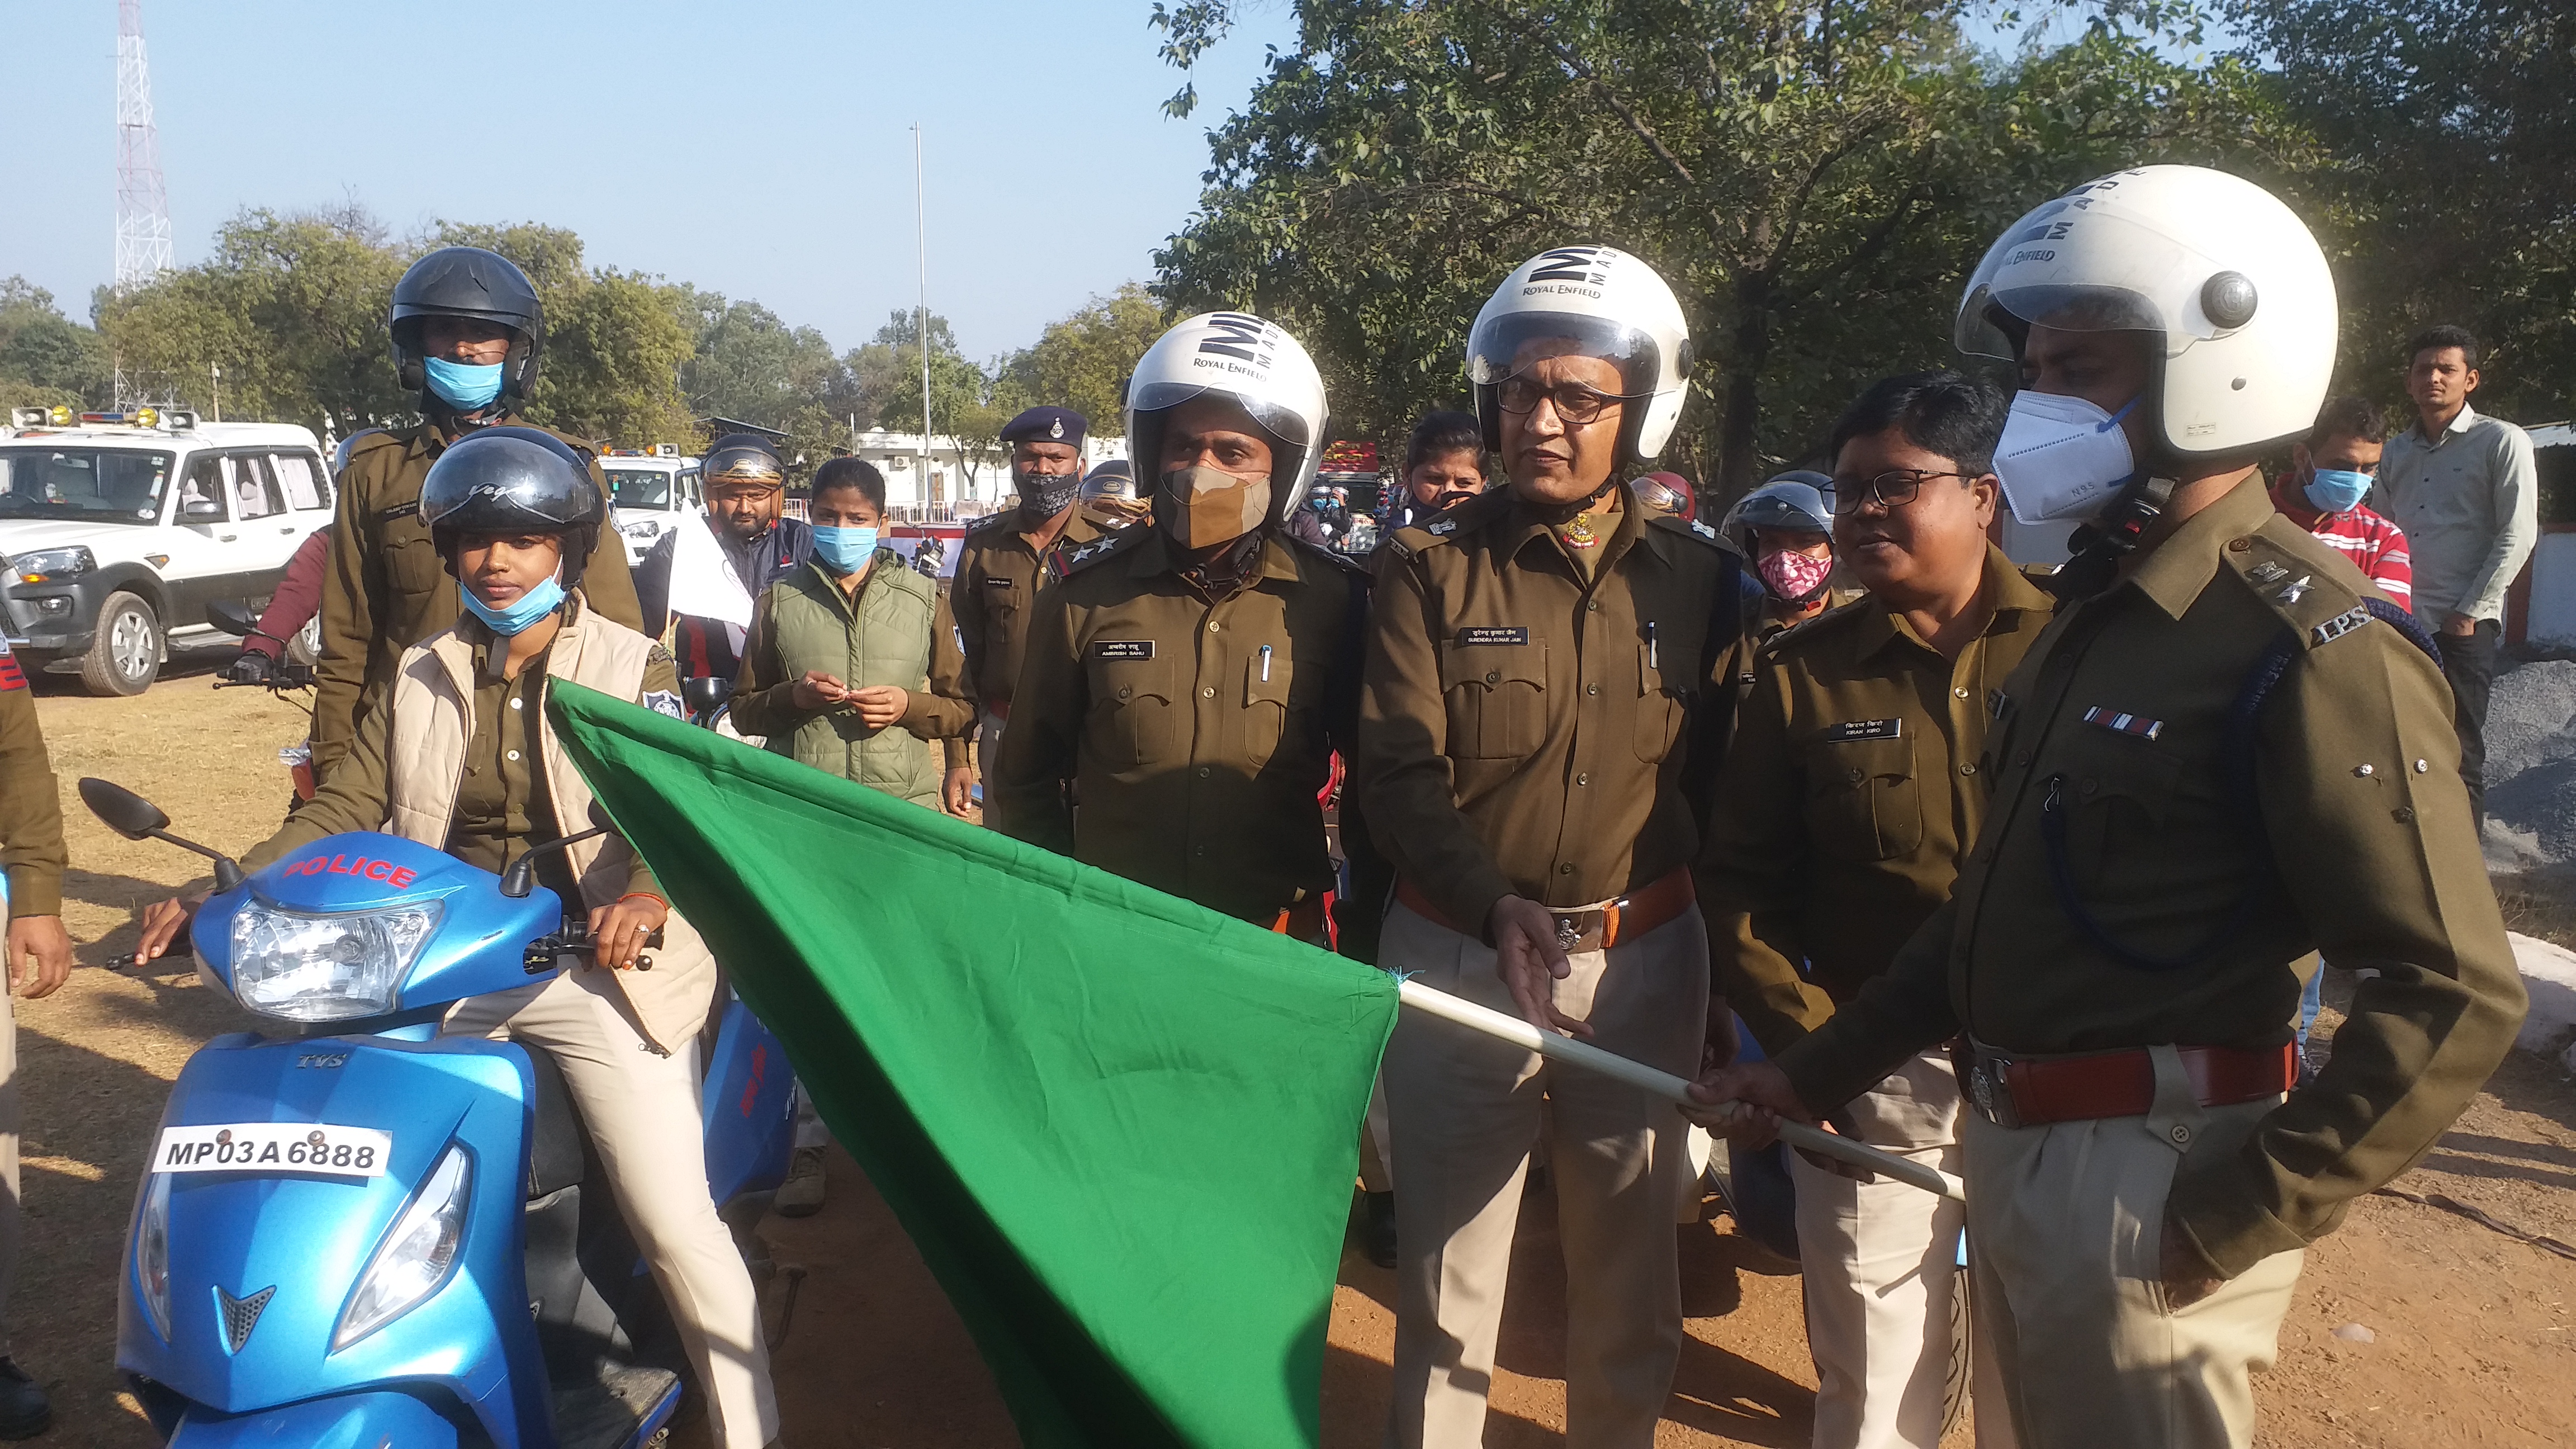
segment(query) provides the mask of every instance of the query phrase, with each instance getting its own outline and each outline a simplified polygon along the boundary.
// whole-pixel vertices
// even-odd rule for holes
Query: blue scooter
[[[366,832],[329,837],[249,876],[222,854],[170,835],[160,809],[105,780],[79,781],[90,810],[128,839],[155,838],[213,859],[216,889],[191,926],[198,973],[257,1017],[259,1030],[214,1038],[189,1059],[171,1093],[138,1196],[121,1277],[117,1361],[156,1428],[175,1446],[642,1449],[661,1442],[680,1397],[682,1360],[659,1295],[629,1238],[587,1134],[549,1056],[504,1041],[437,1037],[439,1020],[455,1001],[548,979],[589,946],[585,922],[534,879],[535,858],[598,831],[539,846],[498,877],[404,839]],[[793,1145],[792,1077],[779,1042],[737,1001],[728,999],[714,1033],[703,1120],[711,1195],[743,1244],[787,1169]]]

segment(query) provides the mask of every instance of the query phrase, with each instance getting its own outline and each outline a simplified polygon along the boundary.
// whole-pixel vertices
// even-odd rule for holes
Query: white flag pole
[[[1556,1060],[1610,1077],[1692,1108],[1706,1110],[1706,1105],[1687,1095],[1686,1080],[1565,1035],[1540,1029],[1522,1018],[1496,1011],[1406,979],[1400,982],[1401,1004]],[[1792,1146],[1826,1155],[1964,1204],[1964,1184],[1957,1176],[1805,1124],[1784,1120],[1779,1123],[1780,1137]]]

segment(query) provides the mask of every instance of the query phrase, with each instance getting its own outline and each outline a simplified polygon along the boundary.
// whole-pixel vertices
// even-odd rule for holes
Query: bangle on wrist
[[[630,891],[618,899],[618,905],[633,899],[644,899],[653,901],[667,912],[669,908],[667,900],[655,893],[644,891]]]

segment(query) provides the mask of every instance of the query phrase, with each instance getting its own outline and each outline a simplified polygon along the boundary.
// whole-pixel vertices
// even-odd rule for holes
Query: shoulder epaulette
[[[1696,519],[1686,519],[1674,514],[1662,514],[1648,521],[1648,527],[1657,528],[1669,533],[1690,538],[1706,546],[1725,552],[1735,552],[1734,547],[1712,526]]]
[[[1509,506],[1509,489],[1497,487],[1470,499],[1424,523],[1397,530],[1384,539],[1384,546],[1392,548],[1400,558],[1410,559],[1431,548],[1442,545],[1485,523]]]
[[[1050,578],[1061,580],[1131,547],[1153,531],[1149,528],[1139,527],[1107,535],[1074,548],[1051,550],[1044,563]]]
[[[1016,516],[1016,510],[1003,510],[988,514],[968,524],[964,532],[970,535],[988,531]]]
[[[1862,606],[1868,602],[1868,596],[1864,594],[1829,607],[1815,616],[1784,628],[1757,646],[1760,653],[1771,654],[1815,636],[1830,624],[1859,617],[1865,612]]]
[[[2287,519],[2275,513],[2251,534],[2229,541],[2220,551],[2228,572],[2266,608],[2279,617],[2306,649],[2315,649],[2365,625],[2374,615],[2355,581],[2359,576],[2348,560]]]

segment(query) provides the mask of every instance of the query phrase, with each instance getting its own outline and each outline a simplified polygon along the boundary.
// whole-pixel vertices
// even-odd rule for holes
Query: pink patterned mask
[[[1788,603],[1805,604],[1822,594],[1833,565],[1830,558],[1814,558],[1805,554],[1784,549],[1762,555],[1756,562],[1757,573],[1774,596]]]

